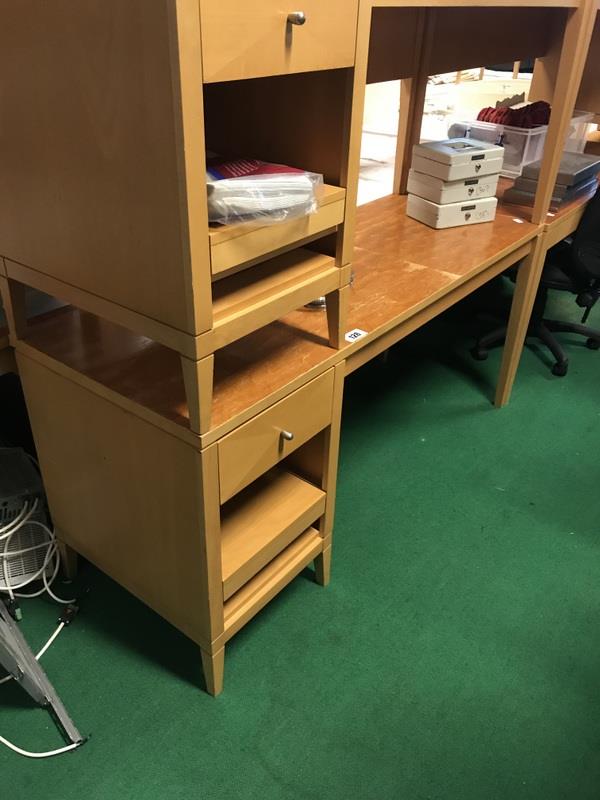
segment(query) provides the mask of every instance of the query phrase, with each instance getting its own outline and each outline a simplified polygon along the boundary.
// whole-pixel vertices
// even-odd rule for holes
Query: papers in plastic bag
[[[252,222],[259,225],[283,222],[317,212],[318,194],[323,182],[323,176],[283,165],[248,159],[226,160],[211,157],[207,163],[208,214],[210,223],[226,224]]]

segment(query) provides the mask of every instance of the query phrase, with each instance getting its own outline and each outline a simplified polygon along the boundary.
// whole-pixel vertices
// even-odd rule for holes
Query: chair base
[[[549,349],[555,360],[551,370],[554,375],[563,376],[567,374],[569,361],[565,351],[562,346],[554,335],[556,333],[574,333],[586,337],[586,346],[591,349],[600,349],[600,331],[579,323],[563,322],[555,320],[544,319],[540,321],[531,323],[527,333],[527,338],[537,338]],[[504,325],[479,338],[475,346],[471,351],[473,357],[478,360],[486,360],[490,348],[504,344],[508,326]]]

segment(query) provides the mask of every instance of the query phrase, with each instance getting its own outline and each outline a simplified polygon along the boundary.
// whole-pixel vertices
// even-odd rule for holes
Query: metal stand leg
[[[59,728],[68,742],[75,744],[83,743],[84,739],[74,724],[47,677],[8,611],[3,601],[0,598],[0,663],[38,704],[49,709]]]

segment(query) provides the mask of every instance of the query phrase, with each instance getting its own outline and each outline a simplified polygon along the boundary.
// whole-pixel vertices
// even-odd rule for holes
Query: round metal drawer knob
[[[294,435],[292,432],[285,430],[281,430],[280,435],[283,440],[287,441],[291,441],[294,439]]]
[[[294,25],[301,26],[305,24],[306,20],[306,14],[302,11],[296,11],[288,14],[287,20],[289,24]]]

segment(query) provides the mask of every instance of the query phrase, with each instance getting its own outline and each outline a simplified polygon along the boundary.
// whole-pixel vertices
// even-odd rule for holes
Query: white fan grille
[[[12,552],[20,551],[36,545],[48,543],[48,538],[41,527],[27,522],[8,539],[0,542],[0,590],[8,589],[7,582],[12,587],[18,586],[30,579],[42,568],[47,551],[45,547],[26,553],[18,555],[11,555]],[[4,526],[16,518],[23,507],[11,501],[5,501],[0,504],[0,527]],[[30,519],[45,523],[46,519],[43,510],[34,513]],[[34,501],[29,499],[30,504]]]

